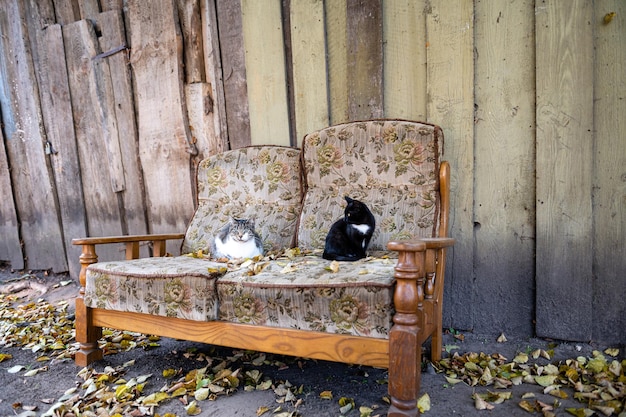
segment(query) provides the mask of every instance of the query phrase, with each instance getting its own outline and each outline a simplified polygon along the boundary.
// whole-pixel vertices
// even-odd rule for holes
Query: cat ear
[[[347,203],[350,203],[354,200],[350,198],[350,197],[346,195],[347,196],[344,196],[345,199]]]

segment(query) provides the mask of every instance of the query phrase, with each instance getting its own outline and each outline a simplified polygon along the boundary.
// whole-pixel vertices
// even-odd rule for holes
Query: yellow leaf
[[[420,413],[423,413],[430,410],[431,408],[431,401],[428,393],[425,393],[418,399],[417,404],[418,409]]]
[[[320,393],[320,398],[323,399],[332,400],[333,398],[332,392],[330,391],[324,391]]]
[[[577,417],[589,417],[593,415],[594,413],[592,410],[584,408],[577,409],[575,408],[566,408],[565,410],[570,414],[571,414]]]
[[[167,369],[163,370],[162,375],[165,378],[170,378],[174,377],[177,373],[178,372],[174,369],[168,368],[170,369]]]
[[[203,388],[196,390],[194,394],[194,398],[198,401],[202,401],[207,399],[209,395],[210,392],[208,388]]]
[[[495,408],[494,406],[488,403],[479,396],[475,394],[475,408],[478,410],[491,410]]]
[[[0,362],[3,362],[5,360],[12,359],[12,356],[13,355],[9,354],[0,353]]]
[[[535,376],[534,379],[536,383],[544,387],[547,387],[553,384],[557,377],[556,375],[543,375],[541,376]]]
[[[505,333],[501,333],[501,335],[497,338],[497,342],[500,343],[504,343],[508,341],[504,334]]]
[[[334,273],[337,273],[339,270],[339,262],[337,261],[332,261],[327,268],[327,270],[329,270]]]
[[[188,415],[193,415],[191,416],[198,415],[199,415],[202,411],[200,407],[199,408],[196,401],[192,401],[189,405],[185,407],[185,409]]]
[[[608,348],[603,352],[610,356],[615,357],[617,357],[619,354],[619,349],[617,348]]]
[[[514,362],[521,364],[527,363],[529,359],[528,355],[525,353],[520,353],[514,358]]]
[[[360,406],[359,409],[360,417],[370,417],[373,412],[373,409],[369,407],[364,406]]]
[[[269,408],[265,406],[261,406],[257,409],[256,414],[258,416],[260,416],[264,414],[269,411]]]

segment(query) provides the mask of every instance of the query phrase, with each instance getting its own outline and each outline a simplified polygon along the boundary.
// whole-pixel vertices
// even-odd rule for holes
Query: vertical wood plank
[[[75,21],[80,20],[80,8],[78,2],[80,0],[53,0],[57,23],[63,25],[71,23]]]
[[[107,69],[107,75],[111,81],[110,101],[114,109],[110,116],[115,118],[120,149],[120,160],[122,167],[122,175],[125,186],[118,195],[122,217],[122,225],[123,233],[134,234],[142,234],[147,232],[146,209],[145,205],[143,176],[139,160],[137,122],[135,117],[133,91],[129,68],[128,55],[126,49],[102,59]],[[125,29],[121,10],[113,10],[99,14],[96,18],[98,24],[101,28],[101,35],[99,39],[100,51],[108,51],[126,45]]]
[[[591,200],[593,153],[593,89],[580,86],[591,86],[593,82],[592,6],[590,2],[580,1],[565,3],[540,0],[537,4],[537,31],[536,35],[537,55],[537,229],[537,293],[536,306],[538,335],[570,340],[589,340],[591,336],[592,315],[592,204]]]
[[[534,80],[534,44],[528,40],[533,39],[534,21],[534,1],[519,1],[514,3],[482,2],[475,3],[475,44],[476,54],[475,77],[476,123],[475,127],[474,274],[474,291],[472,305],[481,307],[474,310],[475,330],[495,334],[532,335],[534,314],[532,302],[534,295],[534,197],[535,193]]]
[[[348,108],[350,120],[359,120],[383,117],[383,39],[382,34],[383,28],[382,4],[381,0],[347,0],[347,37],[348,61],[347,65],[348,79]]]
[[[78,261],[82,249],[71,244],[71,239],[87,235],[85,208],[82,187],[76,185],[81,183],[81,176],[77,145],[72,114],[72,108],[61,25],[55,24],[40,32],[40,39],[38,43],[40,50],[37,72],[39,80],[42,110],[48,140],[55,152],[50,156],[58,198],[66,253],[68,258],[68,265],[71,276],[77,278],[81,267]]]
[[[207,101],[203,107],[208,110],[213,123],[213,131],[214,138],[210,138],[208,132],[207,138],[211,144],[208,147],[211,153],[213,148],[215,152],[221,152],[228,149],[228,129],[224,90],[223,70],[219,39],[217,15],[216,5],[214,0],[201,0],[201,5],[203,36],[204,42],[203,42],[205,61],[205,72],[207,80],[209,84],[209,95],[204,99]],[[206,132],[212,131],[208,127]]]
[[[427,43],[427,63],[428,121],[442,126],[445,138],[443,159],[451,163],[451,194],[450,235],[458,241],[447,253],[447,262],[444,297],[444,327],[473,329],[473,304],[467,301],[467,295],[472,293],[473,283],[473,270],[467,266],[473,264],[474,133],[474,11],[472,2],[451,2],[447,0],[433,0],[426,21]],[[409,99],[407,113],[416,106]],[[390,103],[386,98],[386,112]]]
[[[100,12],[99,0],[78,0],[79,7],[80,13],[80,19],[88,19],[95,20]]]
[[[204,63],[204,56],[202,32],[202,17],[200,13],[200,0],[177,0],[179,18],[183,36],[183,40],[184,51],[183,51],[185,75],[185,82],[190,83],[203,82],[206,80]]]
[[[291,2],[291,32],[292,54],[293,80],[296,131],[295,138],[297,146],[299,147],[305,134],[329,125],[326,71],[326,58],[323,2],[316,0]]]
[[[242,0],[242,19],[250,117],[251,137],[251,144],[266,144],[289,145],[290,141],[283,34],[280,0],[271,0],[260,2],[253,0]]]
[[[248,93],[244,43],[243,36],[241,1],[225,0],[216,0],[220,47],[222,59],[225,106],[228,128],[228,140],[230,149],[236,149],[251,144],[250,120],[248,98]]]
[[[11,182],[11,178],[5,146],[5,139],[1,128],[0,130],[0,193],[3,197],[0,201],[0,235],[3,237],[0,240],[0,260],[5,261],[10,263],[11,268],[20,270],[24,268],[24,258],[21,247],[19,233],[19,227],[17,219],[17,212],[13,197],[13,191]],[[4,73],[0,65],[0,81]],[[2,108],[4,100],[0,99],[0,109]],[[2,92],[2,82],[0,82],[0,95]]]
[[[128,1],[128,11],[130,24],[131,62],[135,80],[139,139],[139,154],[145,175],[146,195],[150,232],[163,232],[184,231],[193,213],[193,197],[189,166],[191,154],[196,152],[191,141],[183,94],[182,43],[179,30],[176,26],[176,11],[172,0],[162,0],[146,3],[140,0]],[[168,244],[168,250],[173,253],[177,252],[177,243]]]
[[[348,74],[347,69],[347,32],[346,28],[347,16],[347,0],[334,0],[325,3],[326,39],[326,46],[328,58],[328,66],[327,70],[328,74],[330,124],[338,124],[349,120],[348,111]]]
[[[0,62],[0,105],[4,127],[5,143],[11,174],[12,183],[18,185],[13,191],[26,265],[29,269],[51,269],[56,272],[67,270],[62,234],[58,219],[58,208],[54,193],[53,180],[47,156],[44,151],[46,139],[41,114],[38,88],[35,76],[25,19],[25,2],[12,0],[4,2],[0,12],[0,26],[3,34],[0,38],[0,54],[3,58]]]
[[[75,134],[78,147],[78,152],[89,236],[112,236],[124,234],[115,186],[120,183],[112,179],[109,161],[109,153],[104,136],[107,129],[103,128],[101,104],[97,92],[98,88],[95,68],[92,60],[99,52],[98,41],[91,21],[81,20],[73,23],[64,25],[62,29],[64,41]],[[119,259],[118,248],[106,244],[99,252],[99,259],[104,260]]]
[[[426,110],[427,106],[426,97],[426,24],[425,1],[403,0],[384,3],[384,23],[383,27],[384,33],[384,109],[385,117],[415,120],[426,120]],[[459,4],[453,3],[452,11],[459,10]]]
[[[593,22],[595,51],[594,64],[594,142],[595,146],[593,168],[593,246],[594,250],[593,269],[593,316],[592,339],[596,341],[610,341],[614,344],[616,333],[621,344],[626,342],[626,304],[624,300],[626,289],[626,118],[626,57],[626,2],[619,0],[607,0],[594,3],[594,18]],[[604,16],[613,11],[615,15],[609,23],[604,23]]]

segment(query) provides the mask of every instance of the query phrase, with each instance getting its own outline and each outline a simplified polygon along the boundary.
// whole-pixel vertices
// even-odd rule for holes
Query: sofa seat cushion
[[[215,280],[227,271],[223,264],[185,256],[176,257],[160,257],[96,263],[89,266],[86,273],[85,304],[89,307],[121,311],[135,312],[200,321],[208,321],[217,319],[218,304],[215,289]]]
[[[334,333],[349,334],[379,338],[387,338],[392,324],[393,305],[394,269],[397,260],[386,258],[368,258],[355,262],[329,262],[317,254],[259,262],[226,274],[217,280],[217,290],[220,301],[219,320],[242,323]]]

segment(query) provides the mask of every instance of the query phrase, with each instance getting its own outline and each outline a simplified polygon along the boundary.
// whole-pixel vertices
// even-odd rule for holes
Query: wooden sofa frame
[[[76,300],[76,339],[80,346],[75,356],[77,366],[85,366],[104,357],[97,341],[102,337],[102,327],[125,330],[240,349],[249,349],[271,353],[387,368],[389,373],[388,388],[391,400],[388,416],[415,416],[419,414],[416,404],[420,387],[422,345],[431,335],[431,359],[436,362],[440,359],[442,347],[442,305],[446,248],[454,244],[454,239],[448,237],[450,166],[444,160],[440,165],[440,205],[438,237],[412,241],[388,242],[388,249],[398,252],[399,256],[395,271],[396,284],[393,297],[395,309],[394,322],[388,339],[384,339],[217,321],[204,322],[87,307],[83,299],[86,282],[86,268],[97,261],[96,244],[126,244],[126,260],[139,258],[139,242],[151,242],[153,256],[165,256],[165,241],[184,238],[184,234],[137,235],[133,236],[80,238],[72,241],[73,245],[82,245],[80,281],[81,288]]]

